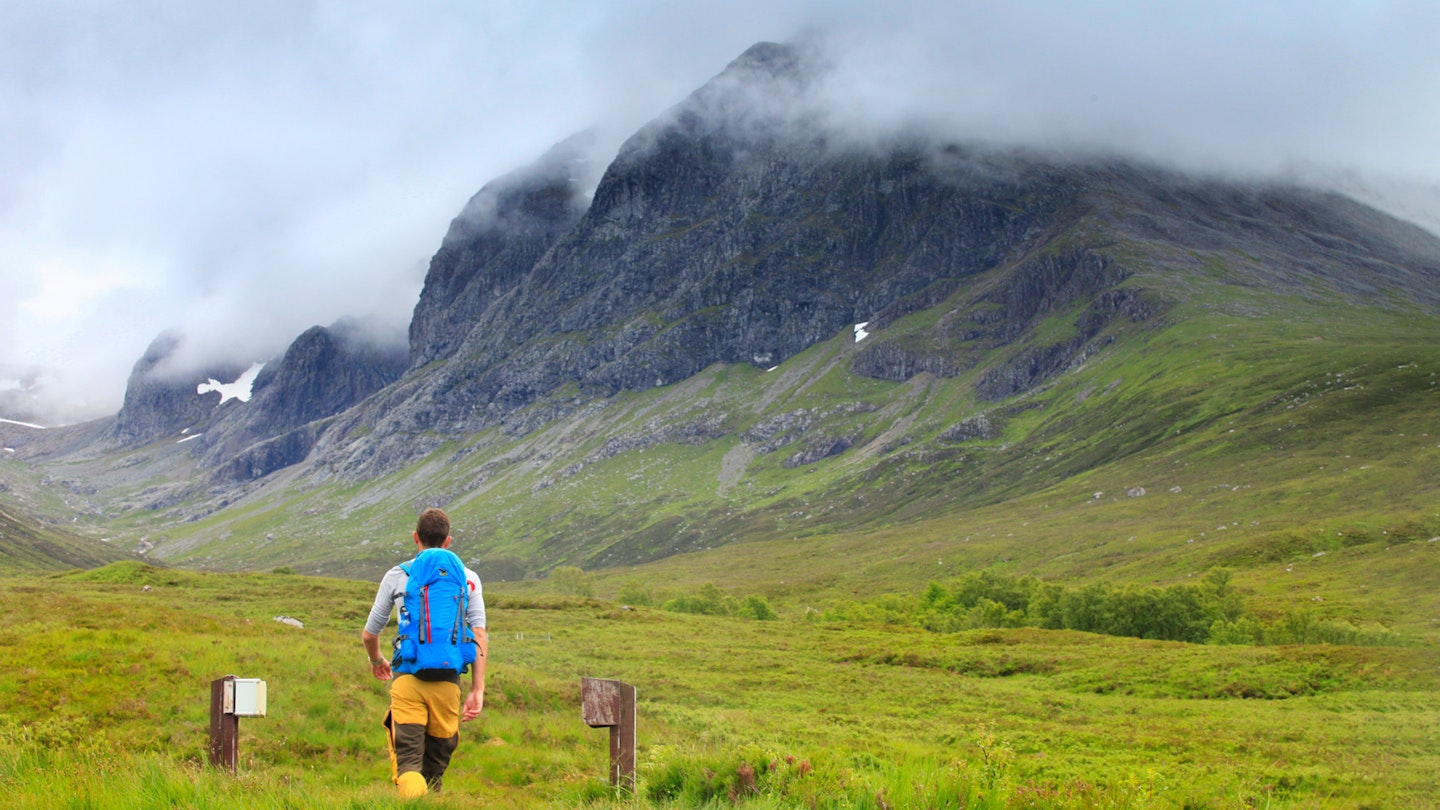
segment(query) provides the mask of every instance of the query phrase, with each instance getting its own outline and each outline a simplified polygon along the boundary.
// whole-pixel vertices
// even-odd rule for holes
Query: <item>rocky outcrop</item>
[[[316,424],[350,407],[401,377],[408,363],[406,347],[395,335],[374,334],[360,321],[344,319],[328,327],[313,327],[294,340],[280,360],[267,364],[254,383],[250,401],[230,412],[204,436],[202,467],[215,468],[223,479],[250,480],[305,459],[321,432]]]
[[[1002,432],[1002,426],[988,414],[982,413],[967,418],[941,432],[940,437],[943,441],[958,442],[964,442],[979,439],[989,440],[999,437]]]
[[[589,202],[584,193],[591,172],[593,137],[582,133],[558,145],[533,165],[485,185],[455,218],[431,263],[410,326],[410,363],[417,366],[453,355],[481,316],[501,298],[513,290],[554,242],[577,222]]]
[[[303,461],[311,451],[316,441],[318,431],[315,426],[305,426],[276,437],[250,444],[231,456],[213,455],[220,462],[214,476],[219,479],[238,482],[251,481]]]
[[[112,437],[123,445],[138,445],[168,436],[178,437],[184,430],[192,433],[203,432],[217,413],[219,397],[198,395],[196,387],[210,380],[233,381],[248,368],[249,363],[222,363],[198,370],[177,369],[171,366],[185,338],[177,332],[164,332],[156,338],[133,368],[128,380],[124,402],[114,421]]]
[[[406,368],[407,358],[404,346],[389,336],[370,336],[360,322],[343,320],[329,327],[313,327],[293,341],[279,362],[266,368],[274,370],[258,379],[253,410],[268,432],[273,433],[328,417],[352,405],[399,378]]]
[[[366,420],[366,428],[401,443],[422,432],[465,433],[493,425],[568,385],[591,397],[675,383],[717,362],[772,365],[883,311],[897,317],[931,304],[935,294],[994,266],[1040,234],[1079,191],[1041,163],[902,142],[880,151],[842,146],[806,120],[804,98],[814,68],[797,49],[763,44],[746,53],[711,83],[627,141],[598,184],[588,209],[542,252],[540,248],[564,223],[569,187],[540,180],[558,177],[551,157],[476,198],[520,203],[530,241],[522,251],[504,228],[468,232],[459,219],[432,265],[411,334],[412,366],[442,358],[400,402]]]
[[[1022,345],[1005,363],[982,372],[977,389],[982,399],[1000,399],[1025,391],[1058,374],[1087,350],[1116,318],[1123,315],[1136,322],[1152,318],[1164,311],[1164,302],[1148,300],[1140,290],[1120,287],[1132,273],[1101,251],[1082,248],[1043,251],[1001,269],[991,285],[963,292],[936,326],[922,331],[892,330],[870,339],[852,361],[852,370],[865,376],[899,382],[926,371],[945,378],[969,371],[997,350],[1026,340],[1043,320],[1081,304],[1086,307],[1074,322],[1075,335],[1060,343],[1037,346]]]

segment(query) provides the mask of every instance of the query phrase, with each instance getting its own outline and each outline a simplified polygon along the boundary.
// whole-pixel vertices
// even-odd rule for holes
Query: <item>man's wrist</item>
[[[380,658],[375,658],[370,660],[370,664],[372,668],[379,665],[386,660],[382,657]]]

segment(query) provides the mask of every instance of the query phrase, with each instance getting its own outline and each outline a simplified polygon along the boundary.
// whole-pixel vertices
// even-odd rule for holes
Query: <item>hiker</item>
[[[385,719],[392,763],[392,778],[404,798],[441,790],[443,775],[459,741],[459,721],[470,721],[482,713],[488,640],[480,579],[451,552],[450,520],[442,510],[430,507],[419,516],[413,538],[418,552],[415,559],[390,569],[383,577],[361,637],[375,678],[390,682],[391,705]],[[401,608],[393,661],[380,655],[379,637],[396,605]],[[473,670],[471,685],[462,702],[461,675],[468,666]],[[457,606],[445,611],[441,603]]]

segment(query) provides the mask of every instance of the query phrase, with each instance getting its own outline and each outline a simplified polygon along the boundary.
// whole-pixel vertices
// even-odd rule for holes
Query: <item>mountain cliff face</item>
[[[594,139],[581,134],[555,147],[532,166],[487,184],[470,200],[451,226],[432,261],[410,327],[410,362],[417,366],[456,354],[476,320],[519,284],[525,272],[581,217],[587,204],[584,185]]]
[[[411,331],[413,368],[440,358],[447,361],[364,417],[365,426],[391,446],[377,453],[369,444],[347,468],[369,475],[433,444],[422,437],[463,433],[508,420],[522,432],[564,403],[546,403],[537,413],[511,417],[562,388],[575,387],[583,398],[642,390],[686,379],[716,361],[771,366],[859,321],[894,319],[942,300],[965,278],[993,267],[1043,235],[1080,192],[1069,177],[1044,164],[905,143],[877,151],[836,146],[794,111],[806,88],[809,68],[794,49],[765,44],[749,51],[707,86],[629,140],[605,172],[587,209],[578,213],[555,156],[482,192],[467,208],[486,212],[477,228],[462,214],[432,264]]]
[[[113,427],[113,439],[124,445],[142,444],[167,436],[179,437],[183,433],[203,429],[214,415],[220,396],[203,397],[197,394],[197,386],[211,379],[229,381],[237,378],[247,369],[245,364],[225,363],[199,370],[177,370],[166,367],[183,341],[183,336],[168,331],[157,337],[134,367],[127,383],[126,395]]]
[[[219,478],[237,481],[251,480],[296,463],[308,456],[324,421],[395,381],[406,370],[407,354],[402,344],[367,334],[362,324],[344,319],[329,327],[312,327],[296,339],[278,362],[267,364],[255,381],[251,401],[235,409],[205,434],[201,467],[216,470]]]
[[[965,373],[1000,347],[1017,347],[976,382],[982,399],[999,400],[1034,387],[1099,349],[1109,323],[1153,321],[1170,306],[1161,293],[1131,282],[1135,258],[1108,248],[1121,239],[1167,246],[1168,253],[1242,249],[1254,259],[1238,266],[1245,283],[1365,295],[1352,270],[1379,272],[1387,289],[1423,288],[1426,305],[1435,305],[1436,244],[1349,202],[1304,192],[1204,181],[1112,161],[1074,161],[909,139],[861,146],[828,129],[807,95],[820,68],[797,48],[762,43],[693,95],[630,138],[608,167],[585,208],[575,178],[580,146],[565,143],[535,165],[483,188],[456,220],[431,265],[411,329],[411,376],[326,441],[325,466],[349,478],[383,474],[455,437],[498,424],[521,434],[589,400],[676,383],[716,363],[745,363],[766,369],[862,321],[881,331],[853,362],[857,373],[896,382],[926,371],[947,377]],[[886,333],[889,326],[979,283],[976,295],[927,335]],[[1041,320],[1081,305],[1076,334],[1042,345],[1022,345]],[[341,434],[359,429],[370,438],[350,443]]]
[[[178,440],[186,436],[189,450],[200,457],[200,466],[222,481],[246,481],[301,461],[309,452],[324,421],[398,379],[409,362],[405,348],[390,336],[372,336],[360,322],[345,319],[329,327],[313,327],[294,340],[282,357],[264,364],[247,390],[245,402],[198,389],[207,382],[231,383],[246,373],[246,367],[237,363],[198,371],[178,371],[164,367],[184,338],[171,332],[158,337],[132,372],[125,402],[115,421],[111,436],[122,445],[134,446],[166,438]]]

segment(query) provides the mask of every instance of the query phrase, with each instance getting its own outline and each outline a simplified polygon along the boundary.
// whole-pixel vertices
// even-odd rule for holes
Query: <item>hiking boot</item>
[[[426,781],[422,774],[416,771],[409,771],[399,775],[396,780],[399,793],[402,798],[416,798],[426,795],[428,788]]]

